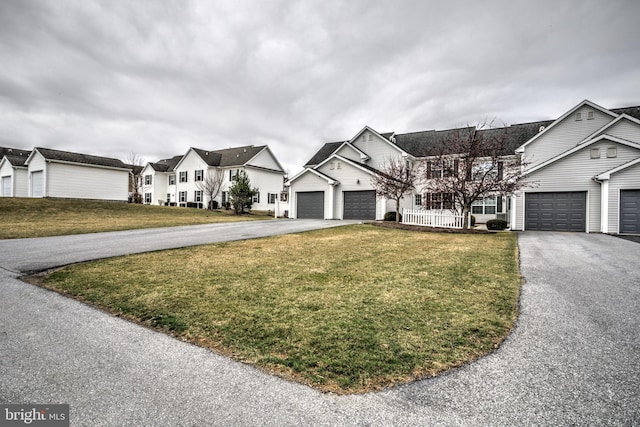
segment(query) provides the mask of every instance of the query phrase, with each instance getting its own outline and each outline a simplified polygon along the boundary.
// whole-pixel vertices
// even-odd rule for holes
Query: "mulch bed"
[[[374,222],[370,222],[369,224],[376,226],[398,229],[421,232],[453,233],[454,234],[490,234],[490,232],[486,230],[471,229],[465,230],[461,229],[443,228],[432,227],[424,226],[418,226],[399,223],[394,222],[390,221],[376,221]]]

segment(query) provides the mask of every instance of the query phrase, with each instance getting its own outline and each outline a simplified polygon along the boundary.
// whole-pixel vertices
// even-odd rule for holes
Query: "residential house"
[[[619,108],[609,110],[585,99],[518,148],[516,152],[531,162],[524,174],[533,186],[512,196],[511,224],[514,230],[554,230],[619,234],[640,234],[640,107]]]
[[[31,151],[11,148],[0,147],[0,196],[5,197],[28,197],[28,176],[27,167],[25,163]]]
[[[190,148],[185,155],[147,165],[142,173],[144,202],[148,204],[171,204],[204,208],[208,207],[210,202],[202,186],[207,177],[220,171],[223,175],[220,193],[214,199],[217,205],[221,206],[229,201],[228,191],[240,171],[244,171],[248,176],[252,186],[258,189],[258,194],[254,197],[252,209],[274,211],[280,204],[280,198],[283,188],[285,172],[276,158],[267,146],[244,146],[219,150],[209,150]]]
[[[380,133],[367,126],[348,140],[325,144],[306,164],[304,170],[286,182],[290,189],[290,216],[296,218],[343,219],[382,219],[385,213],[396,209],[393,201],[377,198],[371,182],[372,176],[380,173],[388,159],[399,158],[416,167],[434,158],[433,152],[446,147],[446,143],[458,132],[468,130],[464,128],[439,131],[433,130],[401,134],[391,133]],[[452,199],[443,194],[430,194],[418,188],[414,194],[406,196],[401,202],[401,209],[455,210]],[[514,155],[514,150],[538,132],[540,127],[550,123],[546,121],[508,126],[505,155]],[[499,194],[477,201],[471,209],[480,221],[494,218],[499,214],[507,215],[509,205]],[[485,130],[480,132],[492,132],[496,130]],[[454,156],[460,153],[449,153]]]
[[[119,159],[109,158],[36,147],[30,154],[25,163],[27,167],[28,179],[28,197],[43,197],[121,201],[127,201],[129,193],[129,177],[132,170]]]

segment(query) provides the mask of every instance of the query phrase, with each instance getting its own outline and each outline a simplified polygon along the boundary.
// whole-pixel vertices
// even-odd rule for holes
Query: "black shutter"
[[[503,178],[503,162],[498,162],[497,167],[498,165],[498,180],[502,180]]]
[[[427,171],[426,173],[427,179],[431,179],[432,177],[432,164],[429,160],[427,163]]]
[[[497,199],[497,209],[496,213],[502,213],[503,209],[503,200],[502,196],[498,196]]]
[[[453,167],[453,176],[456,177],[458,176],[459,166],[459,160],[454,160]]]

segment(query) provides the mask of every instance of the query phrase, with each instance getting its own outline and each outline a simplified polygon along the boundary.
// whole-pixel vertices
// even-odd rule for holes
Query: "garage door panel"
[[[530,230],[567,231],[585,231],[586,227],[586,192],[553,192],[551,193],[527,193],[525,196],[525,229]]]
[[[297,219],[324,219],[324,192],[320,191],[321,192],[297,192]]]
[[[375,220],[376,212],[376,202],[375,191],[347,191],[343,193],[344,206],[343,213],[343,219],[354,219]]]
[[[640,234],[640,190],[620,190],[620,233],[625,234]]]

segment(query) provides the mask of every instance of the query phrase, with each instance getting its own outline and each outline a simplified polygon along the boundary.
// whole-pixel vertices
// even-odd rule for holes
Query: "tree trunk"
[[[400,215],[399,211],[400,203],[400,199],[396,200],[396,215],[395,219],[396,223],[399,223],[399,219]]]
[[[464,230],[468,230],[469,226],[470,212],[468,206],[464,205],[463,208],[463,228]]]

